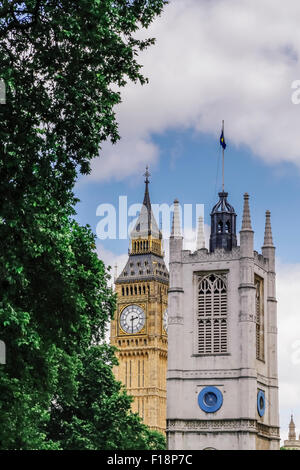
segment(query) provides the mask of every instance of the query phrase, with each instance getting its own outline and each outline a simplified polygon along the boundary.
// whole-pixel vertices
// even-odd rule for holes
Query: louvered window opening
[[[256,277],[255,281],[256,293],[256,358],[260,360],[264,361],[264,320],[263,297],[263,279]]]
[[[211,274],[200,278],[198,289],[198,354],[204,354],[227,353],[227,292],[226,275]]]

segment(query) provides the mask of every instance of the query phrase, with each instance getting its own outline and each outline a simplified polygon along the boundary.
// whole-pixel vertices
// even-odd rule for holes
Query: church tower
[[[293,415],[291,415],[291,418],[289,426],[289,430],[288,439],[292,441],[296,440],[296,435],[295,424],[293,420]]]
[[[152,429],[162,432],[166,432],[166,381],[167,359],[167,305],[169,274],[164,262],[162,243],[162,236],[152,212],[149,193],[149,173],[147,167],[145,175],[145,191],[143,203],[139,217],[131,233],[131,237],[128,261],[122,272],[115,282],[117,297],[117,307],[114,318],[111,324],[111,343],[118,348],[117,356],[119,361],[119,366],[115,367],[114,372],[117,379],[123,382],[127,389],[128,393],[134,397],[132,408],[133,412],[138,412],[144,422]]]
[[[178,201],[174,202],[173,231],[170,238],[170,282],[168,303],[169,308],[167,395],[167,428],[168,448],[172,450],[221,449],[235,450],[280,449],[277,359],[277,325],[275,279],[275,248],[273,243],[269,210],[266,214],[264,241],[261,253],[254,251],[254,234],[251,223],[248,193],[244,195],[244,205],[239,247],[237,243],[236,228],[236,213],[228,201],[228,194],[223,191],[219,194],[219,201],[211,211],[211,230],[209,251],[203,244],[203,227],[198,232],[201,243],[197,242],[196,252],[184,250],[180,226]]]
[[[300,436],[299,434],[299,438],[297,441],[296,432],[296,427],[293,419],[293,415],[291,415],[291,419],[289,424],[289,428],[288,439],[286,440],[284,440],[284,447],[285,449],[294,450],[300,450]]]

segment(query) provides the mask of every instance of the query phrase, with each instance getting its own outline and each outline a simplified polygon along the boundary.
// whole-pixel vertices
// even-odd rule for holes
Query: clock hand
[[[133,334],[133,321],[139,318],[137,317],[132,316],[130,320],[131,322],[131,326],[132,332]]]
[[[130,320],[131,322],[131,328],[133,334],[133,325],[134,317],[133,314]]]

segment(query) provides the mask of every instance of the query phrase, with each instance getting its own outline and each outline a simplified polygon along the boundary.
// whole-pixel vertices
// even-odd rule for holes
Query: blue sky
[[[225,151],[225,189],[229,194],[228,199],[235,209],[238,216],[237,221],[238,228],[240,228],[244,192],[249,192],[252,223],[255,234],[255,249],[260,250],[263,240],[266,209],[271,210],[273,235],[277,248],[277,255],[282,261],[291,263],[300,262],[300,250],[295,249],[299,242],[300,219],[298,220],[300,180],[299,168],[289,162],[267,163],[251,152],[247,146],[231,144],[230,136],[225,133],[227,147]],[[164,203],[171,204],[176,196],[182,204],[204,204],[205,224],[210,224],[210,210],[218,199],[218,193],[221,189],[222,165],[221,152],[218,137],[208,135],[192,130],[180,131],[172,130],[160,135],[154,135],[153,140],[160,149],[160,158],[158,163],[151,168],[150,187],[151,202],[157,204]],[[77,207],[78,219],[82,224],[89,223],[94,231],[100,219],[96,214],[98,204],[109,203],[118,208],[118,197],[125,194],[128,198],[128,204],[143,202],[144,180],[143,171],[121,181],[91,182],[79,183],[76,188],[76,194],[81,201]],[[125,252],[129,241],[111,240],[107,239],[104,244],[106,248],[118,254]],[[221,126],[221,121],[216,123],[216,134]]]
[[[128,196],[128,205],[142,202],[144,190],[143,174],[148,163],[151,174],[150,194],[152,203],[171,203],[177,197],[181,204],[205,204],[205,224],[209,226],[209,213],[221,188],[221,155],[219,141],[222,119],[225,119],[225,135],[227,146],[225,153],[225,188],[238,216],[237,226],[240,230],[243,193],[249,192],[252,223],[255,234],[255,249],[260,251],[263,240],[265,211],[270,209],[274,241],[276,246],[277,264],[278,328],[281,438],[286,438],[290,414],[293,409],[298,435],[300,431],[300,302],[299,296],[300,276],[299,221],[300,157],[300,104],[293,103],[292,96],[296,80],[300,80],[300,4],[298,0],[289,0],[289,8],[280,0],[212,0],[208,2],[196,0],[171,0],[163,15],[152,24],[149,34],[141,31],[140,36],[156,36],[156,45],[140,54],[140,61],[150,81],[145,87],[130,83],[122,91],[122,104],[116,109],[122,140],[116,145],[104,144],[100,158],[93,160],[91,176],[79,179],[75,192],[81,201],[77,207],[77,217],[81,224],[89,223],[95,233],[100,218],[95,213],[100,204],[109,203],[117,208],[119,195]],[[128,240],[108,240],[97,241],[99,255],[107,265],[118,263],[119,272],[127,259]]]

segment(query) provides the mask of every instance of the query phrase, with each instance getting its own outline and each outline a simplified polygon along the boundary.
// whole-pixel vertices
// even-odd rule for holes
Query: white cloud
[[[278,353],[279,363],[280,393],[280,399],[281,407],[286,408],[290,411],[300,406],[300,304],[299,290],[300,282],[300,264],[289,265],[279,263],[277,271],[277,287],[278,309],[278,342],[279,349]],[[300,413],[299,415],[299,427],[300,425]]]
[[[103,244],[97,242],[97,254],[99,258],[103,261],[106,267],[110,266],[111,268],[110,272],[111,278],[109,285],[112,285],[114,280],[114,276],[120,274],[126,263],[128,258],[128,254],[121,254],[119,255],[111,251],[104,248]]]
[[[299,57],[300,53],[300,31],[299,27],[300,7],[298,0],[290,0],[288,6],[280,0],[213,0],[209,1],[187,0],[172,0],[163,13],[152,25],[146,35],[156,36],[157,44],[140,54],[140,61],[144,66],[144,72],[151,82],[144,86],[129,84],[122,92],[123,102],[118,109],[117,116],[123,141],[112,148],[107,144],[103,150],[103,157],[95,160],[90,178],[101,180],[112,178],[120,179],[141,171],[147,163],[156,163],[159,150],[151,141],[151,133],[160,133],[172,128],[192,128],[218,136],[222,119],[225,119],[225,134],[230,143],[235,145],[246,144],[259,156],[270,162],[286,160],[300,164],[300,105],[291,104],[292,82],[300,77]]]
[[[300,431],[300,328],[300,299],[299,295],[300,277],[300,264],[284,264],[278,261],[277,270],[277,288],[278,310],[278,357],[279,379],[280,418],[281,428],[281,439],[287,439],[288,431],[288,427],[291,412],[293,412],[298,434]]]
[[[113,176],[117,180],[121,180],[133,174],[142,174],[146,166],[151,162],[152,165],[156,163],[159,155],[159,148],[151,142],[147,137],[143,138],[137,134],[133,136],[128,135],[128,133],[124,133],[122,139],[115,146],[108,143],[104,143],[101,156],[93,160],[91,164],[91,174],[83,178],[81,182],[94,180],[96,181],[109,179]]]
[[[189,227],[185,229],[184,234],[184,242],[183,247],[185,250],[189,250],[193,253],[196,249],[197,235],[197,230],[198,229]],[[205,224],[204,225],[205,245],[206,248],[209,248],[210,226],[209,225]]]

